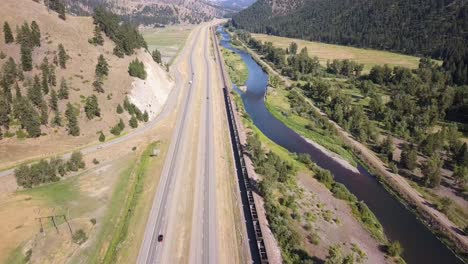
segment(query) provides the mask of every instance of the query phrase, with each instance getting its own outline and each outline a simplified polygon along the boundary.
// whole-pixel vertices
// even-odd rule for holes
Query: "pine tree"
[[[34,45],[33,46],[31,35],[31,31],[29,26],[28,23],[24,22],[20,29],[17,29],[16,43],[24,45],[32,49]]]
[[[33,46],[37,46],[37,47],[41,46],[41,35],[39,27],[36,21],[32,21],[31,26],[31,41]]]
[[[416,168],[417,164],[417,153],[413,146],[410,146],[404,145],[402,150],[401,155],[400,161],[403,167],[407,168],[405,169],[413,170]]]
[[[88,119],[92,119],[95,117],[99,117],[100,115],[100,109],[98,104],[98,100],[95,94],[91,96],[87,97],[86,102],[84,109],[87,117]]]
[[[99,139],[100,142],[104,142],[106,139],[106,138],[103,132],[101,130],[100,134]]]
[[[437,152],[425,161],[422,168],[422,172],[424,176],[424,182],[426,186],[432,188],[437,187],[440,185],[441,177],[441,173],[440,171],[442,167],[443,163],[438,153]]]
[[[54,117],[51,122],[52,125],[55,126],[62,126],[62,120],[60,111],[57,109],[54,113]]]
[[[21,43],[21,51],[20,49],[21,57],[21,61],[22,69],[25,71],[31,71],[32,69],[32,51],[30,47],[25,43]]]
[[[49,85],[53,86],[55,87],[57,83],[55,71],[55,67],[51,65],[49,67],[48,81]]]
[[[36,74],[34,77],[34,81],[33,85],[29,87],[28,92],[28,97],[35,106],[40,106],[41,102],[42,104],[43,98],[39,77]]]
[[[148,112],[145,110],[143,116],[143,120],[144,122],[148,122],[149,118]]]
[[[0,126],[3,126],[8,129],[9,127],[10,118],[9,116],[11,112],[11,107],[7,100],[4,97],[0,96]]]
[[[58,56],[59,64],[62,69],[66,69],[66,64],[69,57],[66,52],[62,44],[59,44],[58,49],[59,49]]]
[[[5,44],[9,44],[14,42],[14,38],[10,27],[8,22],[5,22],[4,25],[3,29],[5,41]]]
[[[156,49],[154,49],[152,53],[152,57],[155,62],[159,64],[161,64],[162,60],[160,51]]]
[[[17,100],[15,100],[13,110],[13,114],[21,123],[22,127],[26,129],[30,137],[39,137],[41,133],[40,125],[41,125],[39,114],[35,110],[34,108],[26,98],[22,97]]]
[[[65,112],[65,116],[68,121],[67,128],[68,126],[68,133],[71,135],[75,136],[79,136],[80,132],[80,130],[77,117],[77,111],[70,102],[67,105],[67,108]]]
[[[120,118],[118,125],[118,127],[122,130],[124,130],[125,126],[125,125],[122,119]]]
[[[133,115],[129,121],[129,123],[130,127],[135,128],[139,127],[138,126],[138,121],[136,117],[134,116]]]
[[[116,110],[116,111],[118,114],[122,114],[123,113],[123,109],[121,105],[119,103]]]
[[[57,94],[54,88],[53,90],[52,88],[49,102],[50,109],[53,111],[57,111],[58,109],[58,99]]]
[[[17,68],[17,77],[19,81],[24,81],[24,77],[23,68],[21,64],[19,64]]]
[[[47,73],[46,74],[43,70],[42,75],[42,90],[44,94],[48,94],[49,92],[49,85]]]
[[[95,91],[99,93],[104,93],[104,90],[102,86],[102,81],[99,79],[101,78],[97,78],[93,83],[94,91]]]
[[[16,99],[18,99],[22,97],[22,94],[19,86],[17,82],[15,84],[15,93]]]
[[[46,102],[44,101],[43,100],[39,106],[40,114],[41,124],[43,125],[47,125],[48,123],[48,107]]]
[[[3,80],[5,84],[11,85],[16,81],[17,75],[18,69],[17,71],[17,66],[13,58],[11,57],[10,56],[5,64],[4,63],[3,70]]]
[[[109,71],[108,66],[108,64],[103,55],[101,54],[98,58],[98,62],[95,69],[95,73],[98,78],[100,78],[104,76],[108,76]]]
[[[94,37],[91,39],[89,39],[89,43],[93,44],[94,45],[98,45],[102,46],[104,42],[104,38],[103,38],[101,30],[99,26],[97,25],[96,24],[94,31]]]
[[[70,98],[69,97],[69,93],[68,86],[65,79],[63,77],[61,80],[61,84],[58,93],[58,98],[61,100]]]

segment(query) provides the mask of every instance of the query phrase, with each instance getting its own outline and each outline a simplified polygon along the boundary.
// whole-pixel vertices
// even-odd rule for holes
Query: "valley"
[[[464,20],[468,7],[464,1],[452,0],[427,3],[395,1],[390,4],[372,0],[365,5],[354,1],[326,0],[175,0],[4,0],[0,5],[0,153],[0,263],[288,263],[465,263],[468,259],[468,162],[466,49],[468,25]]]

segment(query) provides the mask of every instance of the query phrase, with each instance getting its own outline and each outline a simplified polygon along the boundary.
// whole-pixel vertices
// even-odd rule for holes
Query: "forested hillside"
[[[259,0],[255,4],[234,16],[232,22],[234,26],[253,32],[263,33],[340,44],[396,51],[409,54],[428,56],[444,60],[444,67],[451,74],[453,83],[461,85],[468,83],[468,1],[462,0],[436,0],[432,1],[422,0],[411,1],[401,0],[390,1],[376,0],[365,1],[351,0],[307,0],[303,1]]]

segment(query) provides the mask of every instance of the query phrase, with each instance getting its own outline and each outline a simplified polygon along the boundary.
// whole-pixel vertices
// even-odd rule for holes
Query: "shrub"
[[[352,202],[357,202],[357,199],[355,195],[350,192],[349,191],[343,184],[334,182],[333,186],[331,190],[331,191],[336,198],[347,201]]]
[[[394,241],[388,246],[387,250],[389,255],[394,256],[392,257],[399,256],[403,253],[403,249],[401,245],[398,241]]]
[[[143,80],[145,80],[147,76],[143,62],[139,61],[138,59],[134,59],[129,65],[128,71],[130,75],[130,76],[139,78]]]
[[[81,229],[79,229],[73,234],[72,238],[73,242],[79,245],[83,244],[88,239],[85,232]]]
[[[328,189],[331,189],[334,182],[333,176],[330,171],[324,169],[318,168],[317,168],[314,176],[317,180],[324,184]]]

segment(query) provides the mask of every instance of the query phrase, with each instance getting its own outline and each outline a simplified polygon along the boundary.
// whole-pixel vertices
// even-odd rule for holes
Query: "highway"
[[[188,79],[180,75],[176,79],[176,83],[185,83],[186,89],[181,90],[183,102],[178,112],[178,118],[160,180],[149,215],[143,240],[141,245],[137,263],[218,263],[218,240],[216,191],[214,131],[213,110],[211,100],[213,87],[212,82],[212,69],[214,65],[210,56],[210,25],[206,24],[195,29],[181,57],[189,56]],[[184,72],[183,66],[176,66],[180,72]],[[164,235],[164,241],[158,241],[159,235]]]

